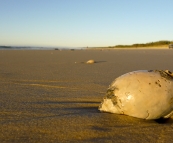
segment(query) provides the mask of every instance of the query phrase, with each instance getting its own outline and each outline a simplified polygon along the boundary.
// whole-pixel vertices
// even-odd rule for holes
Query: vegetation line
[[[173,41],[168,41],[164,40],[166,41],[161,41],[151,42],[143,44],[143,43],[138,44],[126,45],[118,45],[110,47],[111,48],[129,48],[127,47],[132,48],[145,47],[149,47],[162,46],[167,45],[168,47],[169,44],[173,44]]]

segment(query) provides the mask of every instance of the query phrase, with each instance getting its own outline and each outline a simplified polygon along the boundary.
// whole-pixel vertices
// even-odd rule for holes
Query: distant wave
[[[22,47],[18,46],[0,46],[0,50],[78,50],[83,48],[76,48],[62,47],[26,47],[22,46],[24,47],[20,46]]]

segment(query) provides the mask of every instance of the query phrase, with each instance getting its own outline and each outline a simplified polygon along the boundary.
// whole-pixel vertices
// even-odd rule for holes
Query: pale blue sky
[[[162,40],[173,40],[173,0],[0,0],[0,45],[30,46],[59,46],[72,47],[111,46],[121,44],[126,44],[143,43]]]

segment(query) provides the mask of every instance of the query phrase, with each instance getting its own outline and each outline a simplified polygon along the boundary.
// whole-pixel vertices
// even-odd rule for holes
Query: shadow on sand
[[[85,101],[52,101],[26,102],[24,104],[29,106],[34,112],[39,113],[39,112],[44,113],[42,112],[46,113],[44,115],[49,112],[48,116],[44,116],[36,117],[37,118],[45,118],[65,116],[74,116],[78,115],[83,116],[98,116],[102,118],[106,118],[105,117],[111,120],[116,120],[121,122],[121,121],[137,123],[138,125],[139,121],[141,123],[153,124],[151,123],[158,124],[173,124],[173,119],[171,118],[165,119],[161,118],[156,120],[150,120],[140,119],[124,115],[120,115],[116,114],[108,113],[103,112],[103,113],[98,110],[98,107],[100,103],[101,102],[83,100]],[[51,114],[53,115],[50,115]]]

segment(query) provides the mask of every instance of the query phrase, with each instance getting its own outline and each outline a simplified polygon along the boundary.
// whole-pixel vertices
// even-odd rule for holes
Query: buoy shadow
[[[95,61],[95,63],[103,63],[108,61]]]
[[[155,122],[159,124],[173,124],[173,119],[171,118],[158,118],[160,119],[156,119]]]

